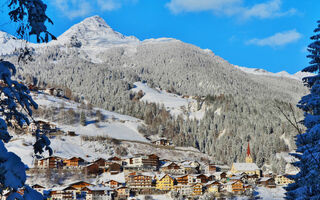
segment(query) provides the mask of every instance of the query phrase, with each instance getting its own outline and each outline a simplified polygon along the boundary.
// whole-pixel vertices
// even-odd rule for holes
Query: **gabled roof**
[[[175,165],[181,167],[179,165],[174,162],[169,162],[165,163],[162,167],[161,165],[161,168],[167,167],[171,165]]]
[[[157,180],[160,181],[167,176],[174,180],[174,178],[168,174],[159,174],[161,175],[157,175]]]
[[[240,180],[236,180],[234,181],[230,181],[224,185],[232,185],[238,182],[244,183]]]
[[[268,177],[261,177],[263,178],[259,179],[260,182],[264,182],[269,180],[274,178]]]
[[[85,181],[77,181],[75,182],[70,183],[67,185],[71,186],[83,183],[84,183],[88,184],[92,186],[94,185]]]
[[[122,159],[116,156],[108,158],[109,161],[113,160],[111,161],[113,161],[117,160],[115,161],[121,161]]]
[[[35,184],[31,187],[34,188],[45,188],[45,187],[38,184]]]

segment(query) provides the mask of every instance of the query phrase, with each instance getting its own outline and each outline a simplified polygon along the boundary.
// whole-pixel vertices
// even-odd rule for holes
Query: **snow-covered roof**
[[[240,180],[236,180],[234,181],[230,181],[224,184],[227,185],[231,185],[239,181]]]
[[[89,186],[85,187],[92,191],[103,191],[101,190],[105,191],[109,191],[114,190],[112,188],[104,186]]]
[[[254,163],[233,163],[233,167],[238,171],[253,171],[260,170],[258,166]]]
[[[263,177],[258,181],[262,182],[267,181],[271,179],[271,177]]]
[[[162,166],[160,167],[167,167],[171,164],[175,162],[168,162],[166,163]]]
[[[174,177],[168,174],[165,174],[164,173],[156,175],[157,180],[161,180],[162,179],[167,175],[173,179],[174,179]]]
[[[113,175],[107,172],[105,173],[104,173],[99,176],[98,183],[107,182],[111,180],[117,181],[117,182],[121,183],[125,183],[125,176],[123,172],[118,174]]]

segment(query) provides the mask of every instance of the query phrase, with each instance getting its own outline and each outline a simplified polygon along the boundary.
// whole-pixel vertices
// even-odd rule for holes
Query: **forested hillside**
[[[110,32],[111,28],[103,24],[99,18],[95,27],[86,27],[84,22],[79,26],[75,25],[68,34],[63,35],[63,39],[44,45],[30,45],[33,60],[26,63],[19,62],[17,77],[23,81],[41,86],[51,86],[73,91],[68,93],[68,97],[80,101],[84,99],[99,107],[129,115],[146,120],[146,126],[140,127],[140,131],[146,135],[153,135],[157,134],[171,138],[176,145],[191,145],[213,156],[219,161],[227,163],[244,160],[246,141],[250,139],[254,158],[259,166],[275,160],[275,153],[294,149],[294,136],[296,132],[282,115],[276,106],[280,106],[285,113],[291,114],[290,103],[294,108],[294,112],[300,120],[303,114],[294,107],[302,95],[308,92],[301,81],[283,77],[257,75],[246,73],[209,51],[172,39],[145,40],[141,42],[136,39],[122,36],[115,32]],[[139,101],[142,94],[138,94],[131,91],[136,81],[143,81],[153,88],[160,88],[169,92],[192,97],[198,101],[198,108],[206,111],[204,116],[201,120],[189,119],[185,116],[172,117],[163,106]],[[92,35],[83,36],[84,28],[88,31],[102,28],[109,31],[105,37],[110,38],[113,33],[117,35],[116,39],[106,45],[94,49],[90,44]],[[1,56],[17,62],[15,54],[9,53]],[[94,21],[97,17],[89,19]]]

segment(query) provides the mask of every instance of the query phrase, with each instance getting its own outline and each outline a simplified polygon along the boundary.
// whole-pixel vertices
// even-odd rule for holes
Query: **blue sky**
[[[272,72],[285,71],[292,73],[299,71],[308,64],[306,48],[310,42],[309,38],[316,25],[316,21],[320,19],[320,4],[319,0],[197,0],[49,0],[44,0],[48,5],[48,15],[55,22],[54,26],[49,26],[49,31],[58,36],[68,29],[72,25],[81,21],[85,18],[94,15],[99,15],[115,30],[126,35],[133,35],[142,40],[150,38],[171,37],[193,44],[205,49],[210,49],[216,54],[236,65],[248,67],[262,68]],[[6,15],[6,10],[2,10],[1,15],[0,29],[11,33],[15,32],[12,26],[7,22],[11,22]]]

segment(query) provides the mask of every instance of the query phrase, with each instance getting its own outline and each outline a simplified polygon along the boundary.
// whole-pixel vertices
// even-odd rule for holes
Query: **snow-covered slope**
[[[138,82],[134,83],[135,87],[131,90],[136,93],[140,91],[142,91],[144,96],[140,99],[142,101],[151,103],[155,103],[160,105],[164,105],[164,106],[173,116],[177,116],[181,114],[189,117],[190,118],[202,119],[204,115],[205,111],[206,110],[197,110],[197,102],[196,100],[189,97],[184,98],[181,96],[163,91],[164,90],[150,88],[146,83]]]
[[[84,142],[81,137],[84,136],[100,136],[118,139],[119,140],[144,142],[145,143],[149,143],[147,139],[145,138],[138,132],[137,127],[142,123],[141,120],[128,116],[127,116],[97,108],[93,108],[93,110],[100,110],[101,114],[106,118],[103,122],[99,122],[99,126],[97,126],[93,123],[83,126],[79,124],[69,125],[54,123],[59,129],[65,132],[69,131],[73,131],[78,135],[74,137],[64,136],[63,135],[51,138],[51,146],[54,152],[54,155],[66,158],[77,156],[85,158],[89,154],[89,160],[102,157],[103,158],[107,158],[109,154],[101,153],[96,149],[104,149],[103,145],[95,143]],[[34,142],[34,137],[30,135],[20,135],[15,137],[6,145],[10,152],[11,151],[15,153],[22,158],[23,162],[29,166],[32,166],[33,160],[33,150],[32,145]],[[55,108],[68,110],[69,109],[73,109],[75,110],[80,108],[80,104],[61,98],[55,97],[41,93],[37,94],[32,94],[33,98],[41,108],[51,109]],[[93,121],[94,119],[87,118],[87,121]],[[59,107],[63,104],[63,108]],[[46,119],[40,119],[46,121]]]
[[[107,121],[99,122],[99,126],[97,126],[93,123],[89,123],[88,125],[84,126],[80,126],[79,124],[73,125],[67,125],[57,124],[60,129],[66,132],[69,131],[75,131],[78,135],[93,136],[101,136],[113,138],[121,140],[131,140],[135,141],[148,142],[137,130],[138,125],[142,123],[139,119],[133,117],[127,116],[97,108],[93,108],[94,111],[99,110]],[[80,104],[70,101],[64,99],[60,99],[55,97],[44,94],[39,94],[36,96],[34,96],[34,100],[36,101],[39,106],[45,106],[50,108],[58,107],[63,103],[65,109],[78,109],[80,106]],[[93,121],[95,119],[86,119],[89,121]]]
[[[244,72],[251,74],[258,75],[270,76],[279,77],[289,78],[293,79],[300,80],[305,77],[314,75],[314,74],[300,71],[294,74],[289,74],[288,72],[284,71],[283,71],[276,73],[269,72],[263,69],[256,68],[252,68],[242,67],[235,65],[235,67],[243,71]]]
[[[9,34],[4,32],[0,31],[0,47],[1,45],[0,51],[0,55],[4,55],[12,53],[14,50],[23,47],[26,43],[26,42],[22,40],[20,40]]]

